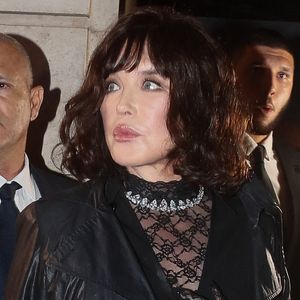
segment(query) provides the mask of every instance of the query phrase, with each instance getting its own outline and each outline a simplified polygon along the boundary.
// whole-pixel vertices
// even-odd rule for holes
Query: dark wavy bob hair
[[[80,180],[92,179],[101,174],[121,174],[125,170],[112,160],[106,144],[100,109],[104,97],[106,93],[105,81],[109,74],[123,70],[130,72],[139,65],[144,47],[147,47],[150,59],[159,74],[170,79],[170,105],[166,121],[167,127],[175,145],[168,155],[169,161],[173,164],[174,172],[190,182],[227,191],[240,185],[245,179],[248,172],[244,151],[241,146],[242,137],[245,129],[247,112],[237,99],[233,72],[221,50],[204,30],[197,19],[166,10],[144,8],[121,17],[114,26],[110,28],[102,41],[95,50],[91,59],[83,85],[78,92],[66,105],[66,114],[63,120],[60,131],[61,140],[64,147],[62,169],[66,169]]]

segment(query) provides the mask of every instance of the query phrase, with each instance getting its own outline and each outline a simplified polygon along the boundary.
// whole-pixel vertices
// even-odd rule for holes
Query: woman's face
[[[167,155],[169,151],[173,146],[169,132],[166,126],[166,120],[169,104],[169,96],[170,80],[159,75],[152,64],[146,51],[144,51],[140,64],[132,71],[120,71],[110,74],[106,81],[106,94],[100,109],[103,121],[106,141],[113,160],[118,164],[127,168],[129,172],[150,181],[162,180],[167,181],[175,178],[171,167],[166,168],[168,160]]]

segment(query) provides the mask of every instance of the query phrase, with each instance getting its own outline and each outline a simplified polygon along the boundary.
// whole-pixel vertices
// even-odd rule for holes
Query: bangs
[[[151,41],[154,39],[153,34],[149,35],[145,33],[145,34],[127,37],[126,39],[120,39],[109,47],[106,52],[106,59],[104,59],[104,80],[111,74],[123,70],[130,72],[134,70],[140,63],[143,54],[146,46],[148,54],[150,60],[157,72],[161,75],[165,77],[170,77],[171,72],[166,71],[170,68],[170,64],[172,70],[174,64],[169,62],[168,55],[165,55],[167,51],[161,47],[153,47],[153,42],[155,46],[157,41]],[[156,40],[158,39],[156,36]]]
[[[122,70],[131,71],[135,69],[139,65],[144,49],[147,39],[145,35],[141,37],[130,37],[125,40],[119,41],[111,45],[110,49],[107,50],[107,56],[106,63],[104,66],[104,77],[107,78],[111,74]]]

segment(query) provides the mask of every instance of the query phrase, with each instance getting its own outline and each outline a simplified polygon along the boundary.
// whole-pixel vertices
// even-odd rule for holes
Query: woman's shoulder
[[[111,202],[111,198],[115,192],[120,190],[121,186],[120,182],[111,177],[105,176],[100,176],[96,178],[82,183],[79,183],[73,186],[57,192],[56,193],[52,193],[43,197],[35,203],[36,209],[46,213],[50,210],[55,210],[65,212],[72,211],[75,207],[79,207],[93,210],[94,209],[102,209],[106,207]]]
[[[26,222],[31,221],[32,223],[39,219],[48,216],[49,216],[50,220],[52,215],[54,221],[59,216],[64,214],[68,214],[68,212],[73,210],[75,206],[88,205],[87,199],[88,199],[90,191],[90,187],[93,185],[91,181],[84,183],[80,183],[70,188],[63,189],[63,190],[51,193],[51,195],[46,195],[38,200],[33,202],[24,209],[20,214],[19,219]]]
[[[118,190],[116,184],[109,178],[100,177],[77,185],[71,188],[66,189],[42,198],[28,206],[21,214],[20,219],[26,222],[30,221],[31,223],[36,222],[40,232],[53,233],[53,236],[61,232],[67,232],[81,224],[84,224],[100,213],[107,212],[112,212],[111,204],[111,194]]]

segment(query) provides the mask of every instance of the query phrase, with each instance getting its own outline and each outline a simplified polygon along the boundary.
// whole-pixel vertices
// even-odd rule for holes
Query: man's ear
[[[39,85],[34,87],[31,90],[30,100],[31,110],[31,121],[35,120],[38,116],[41,105],[43,100],[44,94],[44,90],[42,86]]]

